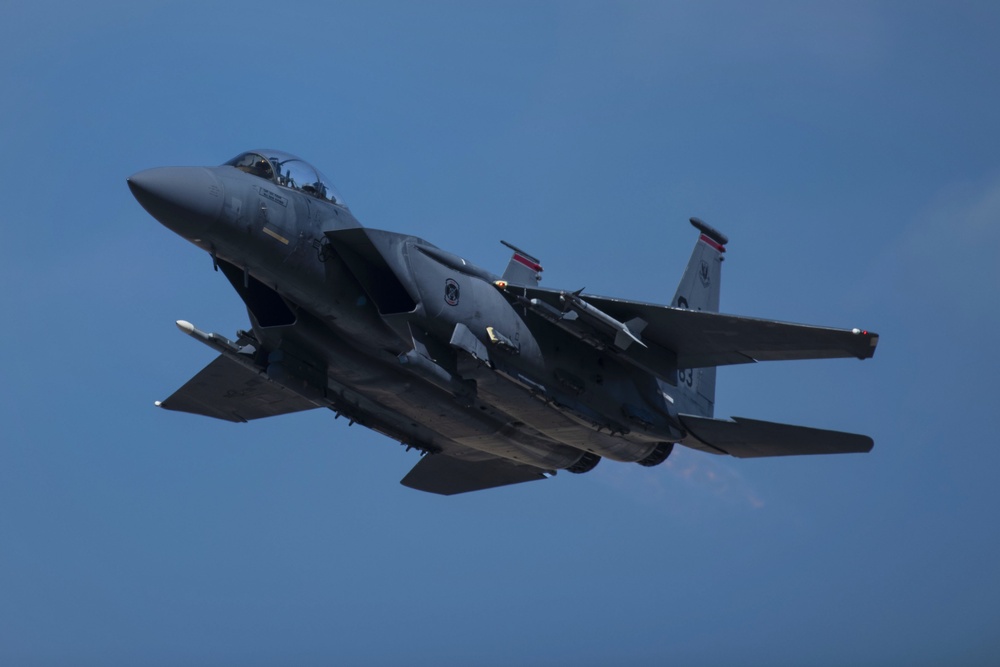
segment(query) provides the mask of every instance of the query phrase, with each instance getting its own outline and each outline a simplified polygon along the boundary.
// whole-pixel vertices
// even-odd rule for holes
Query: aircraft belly
[[[288,327],[255,330],[259,338],[267,339],[267,347],[307,350],[326,367],[326,387],[312,387],[326,399],[332,408],[351,419],[409,445],[431,451],[454,453],[468,448],[549,470],[569,467],[578,461],[582,452],[547,437],[524,424],[518,419],[486,403],[461,404],[446,392],[416,376],[406,372],[396,357],[387,352],[373,354],[349,345],[320,322],[301,315],[298,323]]]
[[[441,390],[420,380],[393,373],[388,373],[357,389],[363,393],[368,393],[381,408],[432,431],[445,441],[523,463],[528,463],[547,469],[564,468],[574,464],[581,457],[581,452],[544,436],[527,425],[493,407],[482,404],[465,407]]]
[[[598,430],[583,420],[539,399],[521,387],[484,367],[480,367],[475,373],[479,394],[482,399],[513,415],[546,436],[563,444],[620,462],[633,462],[645,459],[656,447],[659,442],[672,439],[661,434],[613,434]]]

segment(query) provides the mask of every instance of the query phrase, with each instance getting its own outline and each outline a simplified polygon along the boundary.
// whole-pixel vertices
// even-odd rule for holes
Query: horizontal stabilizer
[[[873,440],[867,436],[735,417],[731,420],[720,420],[691,415],[681,414],[680,419],[688,434],[680,443],[704,451],[714,450],[741,458],[815,454],[868,453],[873,447]]]
[[[316,408],[315,404],[257,374],[224,356],[219,356],[172,395],[156,405],[165,409],[202,415],[233,422],[241,422]]]
[[[493,458],[482,461],[466,461],[443,454],[428,454],[423,457],[401,481],[403,485],[414,489],[442,495],[452,495],[541,479],[547,477],[541,469],[531,466],[519,464],[499,458]]]

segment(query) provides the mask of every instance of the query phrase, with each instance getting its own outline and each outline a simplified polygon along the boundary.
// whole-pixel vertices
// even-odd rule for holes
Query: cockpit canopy
[[[275,150],[249,151],[229,160],[225,164],[282,186],[291,188],[347,208],[346,204],[329,180],[310,164],[290,154]]]

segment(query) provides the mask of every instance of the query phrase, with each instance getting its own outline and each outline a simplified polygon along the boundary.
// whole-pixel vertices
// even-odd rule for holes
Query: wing
[[[671,363],[657,364],[652,358],[660,356],[676,362],[676,368],[696,368],[766,361],[832,358],[869,358],[873,356],[879,338],[877,334],[868,331],[839,329],[684,309],[620,299],[588,295],[578,295],[587,303],[620,323],[646,323],[641,330],[641,341],[649,347],[648,351],[635,344],[622,351],[624,356],[660,375],[668,375]],[[562,310],[564,292],[534,287],[509,286],[506,291],[516,299],[529,303],[533,300],[542,301],[553,308]],[[583,317],[554,323],[568,330],[579,330],[590,326]],[[597,327],[591,327],[588,335],[604,335],[610,347],[615,337]]]
[[[219,356],[168,398],[156,405],[165,409],[202,415],[234,422],[245,422],[251,420],[312,409],[318,406],[266,379],[224,356]]]
[[[676,352],[678,368],[691,368],[717,366],[762,361],[834,358],[872,358],[878,341],[878,335],[867,331],[839,329],[667,307],[612,299],[587,297],[600,308],[607,308],[611,313],[631,313],[649,322],[642,336]]]
[[[480,460],[464,460],[444,454],[428,454],[423,457],[401,481],[404,486],[418,490],[444,495],[452,495],[547,478],[545,471],[532,466],[515,463],[501,458],[491,457]]]
[[[680,414],[680,418],[688,433],[681,444],[704,451],[729,454],[735,457],[748,458],[794,455],[854,453],[867,453],[873,448],[873,440],[867,436],[735,417],[731,420],[721,420],[691,415]]]

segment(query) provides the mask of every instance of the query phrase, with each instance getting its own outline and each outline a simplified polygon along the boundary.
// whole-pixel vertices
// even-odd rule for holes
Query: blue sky
[[[97,3],[9,3],[0,24],[0,131],[4,242],[0,247],[3,365],[0,411],[0,663],[26,665],[326,664],[489,665],[872,665],[995,664],[1000,657],[1000,551],[995,347],[1000,234],[999,9],[989,2],[534,3]],[[245,310],[209,258],[153,221],[128,194],[125,177],[153,165],[216,164],[258,145],[281,148],[306,157],[332,178],[364,225],[416,234],[499,272],[508,260],[501,237],[543,258],[545,285],[658,302],[668,302],[696,237],[686,218],[698,215],[730,236],[721,307],[725,312],[879,331],[883,338],[875,359],[766,364],[720,370],[717,413],[872,434],[877,444],[870,455],[743,461],[681,451],[653,470],[606,462],[591,473],[452,498],[416,493],[397,484],[417,458],[387,439],[317,411],[239,426],[153,408],[212,358],[212,352],[176,332],[175,318],[229,335],[246,325]]]

